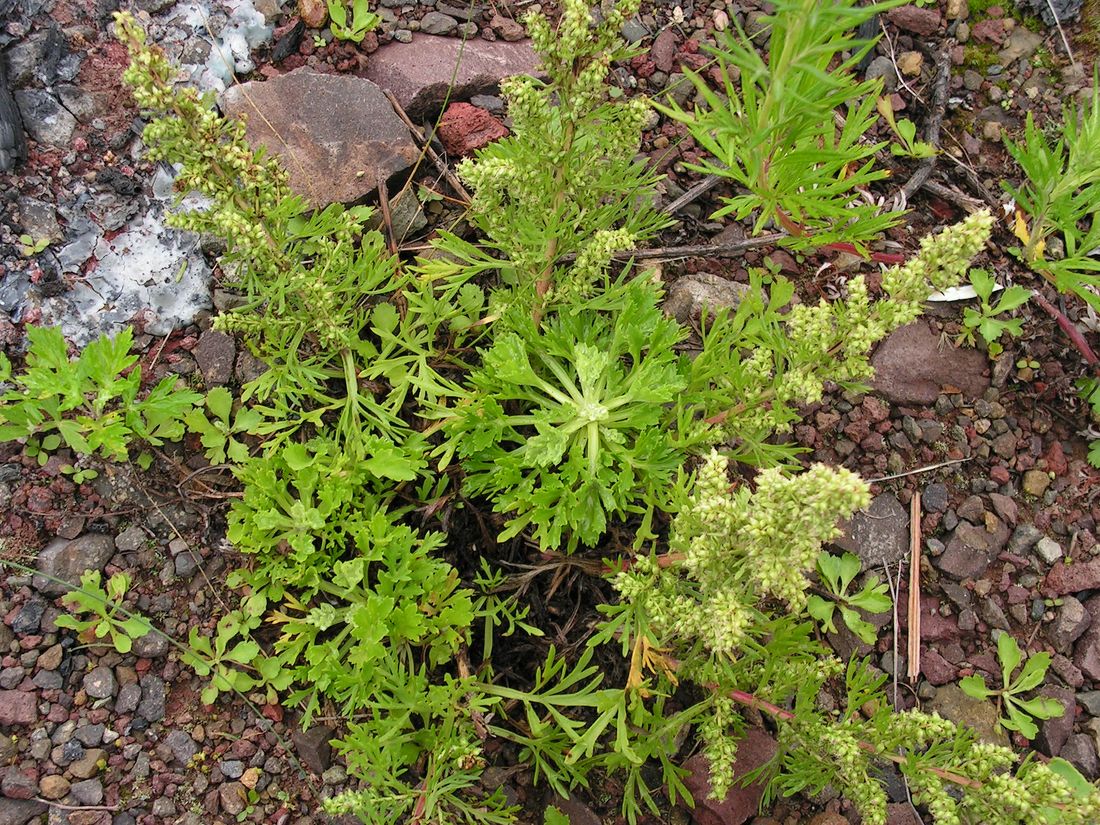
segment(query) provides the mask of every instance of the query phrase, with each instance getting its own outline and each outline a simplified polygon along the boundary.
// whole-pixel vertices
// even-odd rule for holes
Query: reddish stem
[[[1054,318],[1059,327],[1063,330],[1074,346],[1081,354],[1090,367],[1096,370],[1100,362],[1080,331],[1063,313],[1049,302],[1038,290],[1032,292],[1032,298],[1050,315]]]
[[[904,263],[907,257],[903,254],[897,253],[875,252],[868,252],[870,260],[877,262],[895,265]],[[855,246],[856,245],[846,242],[834,242],[836,243],[825,244],[820,248],[825,249],[846,252],[864,257]]]

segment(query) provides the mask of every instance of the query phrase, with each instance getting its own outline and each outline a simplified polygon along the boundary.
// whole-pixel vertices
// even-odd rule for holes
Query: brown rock
[[[202,333],[197,344],[192,351],[207,386],[226,385],[232,377],[236,354],[236,345],[233,337],[223,332],[211,329]]]
[[[740,825],[756,814],[763,794],[764,784],[756,782],[746,787],[740,787],[737,780],[771,760],[776,753],[777,743],[770,735],[757,728],[750,728],[737,745],[737,756],[734,766],[735,783],[723,801],[710,800],[709,768],[705,756],[697,755],[688,760],[683,767],[690,772],[683,782],[696,802],[692,815],[697,825]]]
[[[252,146],[262,146],[280,159],[288,171],[291,189],[316,206],[357,201],[375,189],[379,177],[389,178],[411,166],[420,154],[411,136],[380,89],[369,80],[347,75],[320,74],[304,67],[263,83],[252,82],[227,89],[220,101],[226,116],[248,115],[247,138]]]
[[[83,756],[78,761],[74,762],[68,767],[68,771],[75,777],[79,779],[88,779],[96,775],[102,768],[101,763],[105,764],[106,758],[106,751],[100,748],[90,748],[85,751]]]
[[[445,100],[459,100],[478,94],[494,93],[504,77],[535,73],[540,63],[528,41],[512,43],[503,41],[490,42],[479,39],[464,42],[456,38],[414,34],[411,43],[392,42],[381,47],[371,57],[366,76],[381,87],[393,93],[407,113],[415,120],[437,111]],[[455,86],[451,90],[452,75]]]
[[[0,784],[0,792],[5,798],[16,799],[32,799],[36,794],[37,786],[33,779],[25,773],[14,767],[10,767],[4,774]]]
[[[1002,525],[996,533],[991,533],[982,527],[975,526],[961,521],[948,540],[946,550],[934,562],[941,571],[957,579],[975,578],[983,572],[1008,540],[1008,529]]]
[[[512,19],[499,14],[500,13],[494,13],[490,21],[490,26],[505,42],[517,42],[522,40],[526,37],[526,32],[522,24]]]
[[[872,363],[876,374],[871,386],[895,404],[931,406],[945,387],[955,388],[970,397],[978,397],[989,387],[988,361],[985,355],[975,349],[960,349],[942,342],[923,321],[918,321],[895,331],[880,344],[873,356]]]
[[[54,774],[43,777],[39,782],[39,794],[44,798],[50,800],[55,800],[60,799],[67,795],[71,786],[69,781],[62,776]]]
[[[650,49],[650,58],[661,72],[669,73],[673,70],[675,58],[679,45],[679,36],[673,28],[666,28],[657,35]]]
[[[904,31],[923,36],[929,36],[938,31],[942,19],[938,10],[920,8],[913,5],[907,5],[897,8],[891,9],[887,15],[888,20],[900,29]]]
[[[231,816],[235,816],[243,812],[248,804],[247,792],[244,786],[238,782],[231,782],[223,785],[219,788],[218,795],[222,810]]]
[[[998,19],[989,19],[977,22],[971,26],[971,36],[975,41],[1000,45],[1005,41],[1008,33],[1004,20]]]
[[[450,104],[439,123],[438,135],[449,155],[460,157],[468,156],[492,142],[509,135],[507,128],[486,110],[463,102]]]
[[[0,690],[0,726],[25,726],[34,724],[37,720],[37,710],[35,694],[16,690]]]
[[[940,653],[933,649],[927,649],[921,655],[921,672],[932,685],[939,686],[954,681],[957,674],[957,668],[945,659]]]
[[[326,0],[298,0],[298,7],[301,18],[307,27],[319,29],[324,26],[328,19],[328,10]]]
[[[1063,561],[1056,562],[1046,577],[1041,589],[1045,596],[1054,597],[1094,589],[1100,588],[1100,558],[1095,558],[1088,562],[1067,564]]]

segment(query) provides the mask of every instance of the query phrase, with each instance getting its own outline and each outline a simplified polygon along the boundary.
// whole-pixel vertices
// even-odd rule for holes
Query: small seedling
[[[1019,318],[999,318],[1027,302],[1031,294],[1029,290],[1018,286],[1010,286],[1004,289],[995,305],[990,302],[997,286],[993,275],[985,269],[975,268],[969,271],[969,279],[980,301],[980,308],[967,307],[964,312],[963,323],[964,328],[959,340],[971,345],[975,344],[975,331],[987,342],[989,355],[994,358],[1004,351],[999,339],[1006,333],[1014,338],[1022,334],[1023,320]]]
[[[367,33],[375,28],[382,18],[369,10],[368,0],[352,0],[352,17],[350,25],[348,24],[345,0],[328,0],[328,6],[330,21],[330,28],[334,36],[339,39],[353,41],[357,43],[361,42]]]
[[[190,432],[199,434],[207,459],[214,464],[223,464],[227,458],[240,464],[248,459],[250,453],[246,444],[236,439],[237,435],[254,431],[263,421],[263,415],[254,409],[242,406],[233,414],[233,399],[231,393],[222,386],[209,390],[205,399],[205,406],[210,415],[200,407],[195,407],[186,415],[184,420]]]
[[[62,615],[56,618],[56,626],[77,631],[80,639],[89,644],[108,636],[117,652],[125,654],[131,651],[134,639],[140,638],[151,632],[152,627],[147,619],[122,607],[122,601],[131,583],[130,577],[123,572],[114,573],[106,583],[106,591],[101,586],[101,572],[90,569],[83,574],[80,587],[63,597],[63,603],[76,614],[93,614],[89,619],[78,619],[73,616]]]
[[[992,689],[987,686],[983,677],[976,674],[963,678],[959,685],[965,693],[973,698],[984,699],[996,696],[999,715],[1003,713],[998,721],[1001,727],[1020,733],[1029,740],[1033,739],[1039,731],[1033,719],[1049,719],[1061,716],[1064,712],[1063,704],[1054,699],[1042,696],[1024,700],[1023,695],[1041,684],[1051,661],[1050,653],[1042,652],[1031,655],[1024,664],[1018,676],[1013,680],[1013,675],[1023,658],[1021,650],[1015,639],[1007,633],[1003,633],[998,640],[998,658],[1001,664],[1003,687],[999,689]]]
[[[36,241],[33,237],[27,234],[19,235],[20,251],[24,257],[32,257],[41,253],[49,246],[49,238],[41,238]]]
[[[897,138],[898,142],[890,144],[890,150],[893,155],[920,159],[932,157],[937,153],[935,147],[928,143],[916,139],[916,126],[911,120],[904,118],[896,121],[891,100],[887,97],[880,97],[876,105],[879,112],[886,121]]]
[[[70,477],[71,481],[75,484],[80,485],[88,481],[93,480],[99,476],[98,471],[90,468],[77,467],[70,464],[65,464],[60,467],[61,473]]]
[[[859,558],[849,552],[837,557],[827,553],[821,553],[817,561],[818,572],[831,597],[827,599],[814,593],[808,597],[807,606],[808,612],[829,632],[836,632],[833,616],[838,608],[847,627],[867,644],[873,644],[878,636],[875,627],[860,616],[858,609],[873,613],[882,613],[888,610],[892,603],[887,591],[887,586],[876,579],[868,580],[859,592],[849,595],[848,588],[860,571],[861,565]]]

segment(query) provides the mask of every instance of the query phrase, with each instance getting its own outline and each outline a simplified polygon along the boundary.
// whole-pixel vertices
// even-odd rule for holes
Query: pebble
[[[229,782],[221,786],[218,791],[218,797],[223,811],[231,816],[235,816],[243,812],[247,805],[247,790],[240,782]]]
[[[1052,565],[1063,557],[1063,551],[1061,545],[1052,539],[1044,536],[1034,546],[1033,551],[1042,561],[1048,565]]]
[[[44,798],[50,800],[59,800],[66,796],[69,792],[72,783],[61,775],[51,774],[41,778],[39,782],[39,794]]]
[[[117,681],[111,668],[101,665],[86,674],[83,680],[83,687],[88,696],[97,699],[104,699],[113,697],[118,689]]]
[[[224,776],[230,779],[239,779],[244,771],[244,763],[238,760],[224,760],[219,763],[218,767]]]

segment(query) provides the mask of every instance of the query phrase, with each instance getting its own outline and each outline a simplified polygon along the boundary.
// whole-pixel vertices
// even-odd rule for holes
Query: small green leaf
[[[979,675],[975,674],[962,678],[959,683],[960,688],[968,695],[977,699],[986,699],[995,694],[995,692],[987,688],[984,678]]]

